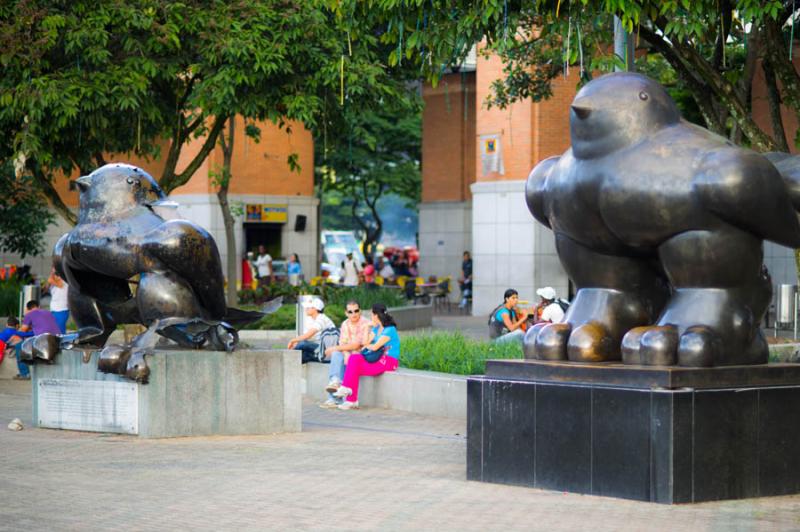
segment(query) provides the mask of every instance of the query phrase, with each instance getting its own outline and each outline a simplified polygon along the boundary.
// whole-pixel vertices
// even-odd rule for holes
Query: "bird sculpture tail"
[[[262,308],[257,311],[249,311],[228,307],[223,321],[237,329],[248,324],[256,321],[269,314],[276,312],[282,305],[283,297],[280,296],[267,302]]]

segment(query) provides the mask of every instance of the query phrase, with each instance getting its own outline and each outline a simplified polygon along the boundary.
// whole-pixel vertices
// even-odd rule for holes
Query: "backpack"
[[[325,360],[325,349],[338,345],[340,338],[340,330],[334,327],[330,327],[320,332],[319,347],[316,353],[316,358],[311,360],[315,362],[330,362]]]
[[[497,311],[501,309],[505,305],[500,305],[492,311],[489,317],[488,323],[489,329],[489,335],[491,339],[495,339],[499,337],[508,332],[503,321],[496,320],[496,315]],[[515,318],[514,314],[512,311],[512,322]]]
[[[561,298],[557,298],[555,301],[560,307],[564,313],[566,313],[570,305],[571,304],[567,301]]]

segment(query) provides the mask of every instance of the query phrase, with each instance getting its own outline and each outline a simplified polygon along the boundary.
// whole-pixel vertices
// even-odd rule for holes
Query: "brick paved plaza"
[[[112,435],[31,429],[29,383],[0,380],[0,441],[2,468],[0,530],[205,530],[280,529],[567,530],[800,530],[800,496],[681,506],[666,506],[465,481],[465,428],[462,422],[375,409],[352,412],[325,411],[306,401],[302,433],[246,437],[219,437],[148,440]],[[13,417],[20,417],[27,427],[19,433],[5,428]]]

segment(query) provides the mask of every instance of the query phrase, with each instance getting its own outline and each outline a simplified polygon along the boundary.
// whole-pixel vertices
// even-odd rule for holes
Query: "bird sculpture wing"
[[[210,234],[199,226],[184,220],[169,220],[144,235],[142,248],[145,265],[154,270],[165,268],[187,281],[210,317],[221,320],[225,315],[227,309],[224,294],[223,275],[219,253],[216,244]]]
[[[550,174],[557,169],[557,164],[562,157],[557,156],[546,158],[535,166],[528,178],[526,185],[526,202],[530,211],[536,220],[548,227],[551,227],[547,216],[545,200],[547,179]]]
[[[793,188],[786,185],[792,183],[791,177],[781,173],[768,159],[758,153],[733,146],[727,146],[706,153],[701,160],[693,179],[692,185],[697,197],[704,207],[729,223],[753,233],[763,238],[790,247],[800,247],[800,223],[797,212],[800,205],[800,185],[795,184]]]

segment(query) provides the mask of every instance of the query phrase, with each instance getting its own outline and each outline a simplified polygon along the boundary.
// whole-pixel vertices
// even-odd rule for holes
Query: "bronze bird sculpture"
[[[215,242],[209,233],[194,223],[184,220],[166,220],[153,210],[170,202],[155,180],[145,170],[126,164],[108,164],[74,181],[80,192],[79,223],[56,243],[53,259],[55,269],[69,284],[68,301],[70,312],[78,328],[77,333],[61,336],[59,347],[89,346],[102,347],[118,324],[143,324],[150,328],[128,346],[107,346],[100,354],[99,369],[145,382],[149,372],[143,356],[152,352],[157,333],[189,348],[199,348],[205,345],[217,350],[233,350],[239,340],[235,327],[256,320],[280,306],[280,301],[273,301],[261,312],[249,312],[227,307],[224,295],[224,283],[219,253]],[[52,361],[55,356],[52,341],[31,339],[23,349],[28,359]]]
[[[800,180],[795,172],[780,172],[767,158],[681,119],[677,106],[660,84],[640,74],[613,73],[591,81],[577,93],[570,110],[571,147],[563,155],[544,160],[532,170],[526,185],[526,202],[534,217],[554,231],[559,259],[578,290],[563,323],[537,325],[529,330],[523,343],[527,358],[592,362],[620,360],[628,364],[702,366],[766,363],[768,354],[766,341],[758,325],[771,301],[771,286],[762,264],[764,239],[792,247],[800,247]]]

